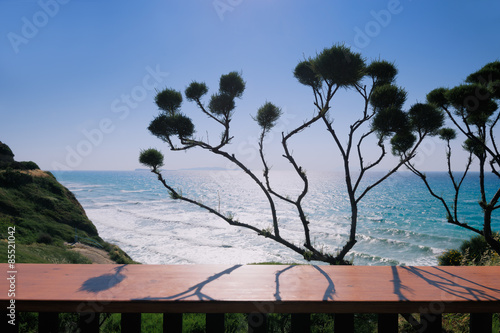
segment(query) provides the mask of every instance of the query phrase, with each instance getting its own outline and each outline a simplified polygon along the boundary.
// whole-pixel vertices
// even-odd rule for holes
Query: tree
[[[234,155],[223,149],[232,141],[230,124],[235,108],[235,99],[241,97],[246,85],[239,73],[235,72],[220,76],[219,91],[211,96],[207,107],[201,99],[209,92],[205,83],[192,82],[185,91],[186,99],[195,103],[204,114],[224,128],[217,144],[211,144],[194,136],[194,126],[190,118],[181,113],[182,96],[180,92],[168,88],[158,93],[155,99],[161,113],[152,120],[148,128],[151,133],[165,142],[173,152],[197,147],[211,152],[228,160],[245,172],[266,196],[269,207],[272,228],[262,230],[249,223],[240,222],[233,217],[223,215],[219,210],[205,205],[176,191],[162,176],[159,166],[163,164],[163,156],[157,149],[142,151],[140,160],[155,173],[174,199],[182,200],[198,206],[219,217],[231,225],[246,228],[275,241],[303,256],[307,260],[321,261],[332,264],[348,264],[344,258],[356,243],[356,232],[358,221],[358,204],[370,190],[381,183],[414,157],[417,148],[426,136],[438,134],[435,129],[442,126],[444,115],[432,105],[416,104],[406,112],[402,110],[406,99],[406,92],[395,84],[397,70],[394,64],[381,60],[372,61],[369,66],[359,53],[355,53],[343,45],[334,45],[313,57],[299,62],[294,71],[294,77],[313,92],[314,115],[287,133],[282,133],[281,140],[283,155],[301,180],[302,186],[300,194],[295,198],[279,193],[270,185],[271,171],[264,153],[265,138],[275,125],[281,114],[281,109],[269,101],[262,105],[254,118],[261,130],[258,143],[260,156],[263,167],[263,178],[259,178]],[[326,253],[316,247],[311,240],[309,226],[310,222],[303,208],[303,202],[309,190],[308,176],[291,151],[289,141],[316,123],[325,127],[332,140],[332,146],[337,149],[343,162],[346,188],[351,208],[350,235],[344,246],[335,253]],[[356,121],[348,126],[347,142],[340,137],[331,118],[333,97],[343,90],[352,90],[363,104]],[[278,216],[275,206],[275,200],[280,200],[289,204],[294,208],[304,233],[304,241],[302,245],[295,244],[281,236]],[[361,187],[361,182],[368,171],[380,164],[387,156],[386,141],[391,143],[393,155],[400,157],[392,168],[373,183]],[[373,138],[379,152],[375,162],[366,163],[363,158],[363,146]],[[318,144],[320,148],[326,151],[328,147]],[[433,120],[432,125],[428,122],[429,117]]]
[[[496,61],[487,64],[477,72],[471,74],[466,78],[465,83],[452,88],[438,88],[431,91],[427,96],[428,103],[442,110],[455,128],[440,128],[439,137],[446,142],[446,163],[454,194],[452,203],[448,203],[443,196],[436,193],[424,173],[419,170],[410,162],[406,163],[409,169],[423,180],[430,194],[440,201],[446,213],[448,222],[474,232],[482,236],[495,252],[500,253],[500,240],[496,238],[491,226],[493,213],[499,208],[500,188],[488,198],[485,185],[485,175],[489,172],[486,165],[489,165],[492,173],[500,178],[500,155],[496,141],[494,128],[499,122],[500,114],[497,102],[500,98],[500,62]],[[474,161],[478,164],[479,176],[478,180],[481,198],[478,203],[483,212],[483,219],[482,228],[477,228],[461,220],[459,216],[459,195],[463,181],[467,176]],[[457,137],[457,131],[462,134],[465,139],[462,147],[468,152],[468,158],[465,164],[465,171],[459,176],[453,171],[452,162],[452,150],[450,142]]]

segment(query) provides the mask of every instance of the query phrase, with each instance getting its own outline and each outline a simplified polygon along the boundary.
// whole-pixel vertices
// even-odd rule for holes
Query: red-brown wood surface
[[[339,266],[217,265],[64,265],[42,264],[16,264],[15,306],[18,311],[99,312],[255,312],[270,312],[309,313],[322,312],[342,313],[361,312],[384,313],[423,312],[500,312],[500,267],[412,267],[390,266]],[[0,280],[0,306],[6,306],[11,299],[7,295],[10,285],[8,264],[0,264],[0,270],[5,277]]]

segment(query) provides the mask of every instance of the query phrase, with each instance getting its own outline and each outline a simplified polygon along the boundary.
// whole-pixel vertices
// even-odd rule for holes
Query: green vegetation
[[[469,332],[469,314],[443,314],[443,332],[450,333],[464,333]],[[335,318],[335,314],[311,314],[311,333],[326,333],[333,332]],[[206,332],[205,322],[206,314],[185,313],[183,317],[183,333],[201,333]],[[268,314],[268,333],[280,333],[291,332],[291,318],[289,314]],[[225,314],[225,322],[226,326],[225,333],[239,333],[248,332],[247,314]],[[377,333],[377,314],[355,314],[355,332],[364,333]],[[141,319],[141,332],[150,333],[162,333],[163,318],[162,314],[143,313]],[[121,314],[102,314],[101,319],[100,333],[106,333],[121,332]],[[76,330],[79,315],[75,313],[61,313],[60,318],[60,332],[70,332]],[[36,333],[38,317],[36,313],[21,313],[20,316],[22,324],[19,331],[29,333]],[[398,332],[416,333],[420,331],[414,328],[400,315]],[[500,328],[499,314],[493,314],[493,332],[498,332]],[[419,320],[421,316],[417,314],[413,317]]]
[[[69,250],[65,243],[74,242],[76,232],[80,242],[88,241],[89,245],[100,244],[110,255],[111,259],[121,264],[135,263],[129,256],[116,246],[103,241],[99,236],[96,228],[87,217],[84,210],[71,192],[59,183],[51,173],[41,171],[34,162],[25,162],[7,161],[6,157],[14,157],[13,153],[8,146],[0,142],[0,161],[4,161],[0,166],[0,262],[7,262],[7,239],[11,230],[16,229],[12,234],[15,238],[16,254],[15,263],[91,263],[88,259],[77,253]]]
[[[90,264],[91,262],[89,259],[74,251],[69,251],[64,247],[56,245],[50,245],[35,243],[31,244],[16,244],[16,262],[25,263],[46,263],[77,264]],[[0,262],[7,262],[7,254],[8,247],[7,242],[2,240],[0,243]]]
[[[115,261],[118,264],[137,264],[137,262],[133,261],[127,254],[116,245],[108,243],[104,241],[100,243],[103,245],[103,249],[107,251],[109,255],[111,260]]]
[[[464,241],[458,249],[451,249],[446,251],[441,255],[438,258],[439,265],[446,266],[483,266],[500,265],[500,256],[491,247],[486,241],[484,237],[480,235],[476,235],[469,240]],[[498,233],[493,236],[496,241],[500,240],[500,236]]]
[[[500,62],[498,60],[487,64],[477,71],[466,78],[465,83],[452,88],[436,88],[427,94],[427,102],[445,114],[447,119],[453,124],[453,128],[445,128],[437,129],[439,136],[446,144],[445,152],[446,158],[442,160],[447,166],[450,183],[450,192],[454,194],[454,198],[448,201],[442,193],[435,192],[435,188],[423,172],[409,162],[405,163],[408,169],[421,178],[428,190],[430,195],[440,201],[447,218],[447,222],[476,233],[487,242],[493,251],[500,255],[500,240],[493,229],[494,213],[499,212],[500,188],[495,189],[494,193],[486,193],[486,175],[491,172],[500,179],[500,154],[495,134],[499,130],[494,128],[500,123],[500,110],[499,106],[500,98]],[[479,172],[477,179],[480,191],[480,197],[478,204],[483,212],[483,219],[481,228],[469,225],[459,213],[463,203],[458,199],[462,185],[473,164],[478,168]],[[454,171],[452,165],[452,146],[449,142],[457,138],[457,132],[461,137],[463,143],[462,147],[468,154],[467,162],[461,160],[458,168],[464,172]],[[457,259],[455,253],[447,253],[443,260],[453,262]],[[470,253],[478,261],[482,254]],[[431,118],[426,116],[427,122],[434,122]],[[472,250],[475,245],[471,244]]]
[[[30,170],[39,169],[38,165],[34,162],[30,161],[17,162],[17,161],[10,162],[2,161],[0,158],[0,169],[7,169],[9,168],[15,170]]]
[[[19,170],[28,170],[39,169],[38,165],[34,162],[30,161],[26,162],[18,162],[14,160],[14,154],[8,145],[0,141],[0,170],[9,168]]]
[[[245,228],[280,244],[309,261],[320,261],[335,265],[352,263],[344,258],[357,242],[356,236],[360,202],[369,191],[384,181],[415,156],[418,147],[426,137],[437,135],[445,114],[430,104],[416,103],[407,110],[402,109],[408,96],[406,91],[396,85],[397,69],[394,64],[383,60],[368,61],[345,45],[337,44],[297,64],[293,72],[294,78],[312,92],[314,111],[312,115],[287,133],[282,133],[283,157],[287,160],[302,183],[300,192],[295,199],[271,187],[271,169],[265,156],[264,147],[267,142],[266,137],[279,121],[282,109],[267,101],[258,109],[254,119],[260,127],[260,134],[257,141],[264,179],[263,181],[233,153],[227,147],[232,142],[231,121],[236,112],[236,100],[242,97],[246,84],[239,72],[231,72],[220,77],[218,91],[208,96],[209,89],[205,83],[194,81],[185,89],[184,94],[187,100],[196,104],[198,110],[221,128],[220,141],[209,142],[207,133],[205,138],[195,136],[195,125],[190,117],[182,112],[183,94],[169,87],[158,92],[154,101],[161,112],[151,121],[148,131],[167,144],[171,151],[182,151],[199,148],[219,156],[242,170],[264,194],[269,204],[269,220],[273,222],[270,229],[257,228],[252,221],[240,222],[232,216],[225,216],[215,207],[210,207],[193,198],[186,197],[166,182],[158,168],[163,165],[164,157],[160,151],[152,148],[141,151],[139,161],[150,168],[167,190],[172,198],[193,204],[222,219],[230,225]],[[321,125],[331,136],[329,142],[343,163],[346,185],[346,195],[351,206],[349,235],[341,249],[327,251],[313,243],[310,230],[308,215],[303,206],[303,200],[309,192],[309,182],[304,168],[295,157],[290,142],[301,139],[299,135],[314,125]],[[295,222],[303,229],[304,241],[298,245],[283,236],[276,205],[280,201],[292,205],[296,214]],[[386,159],[389,144],[392,151],[399,159],[378,180],[366,185],[366,172],[376,167]],[[336,94],[343,94],[345,90],[350,90],[352,98],[359,101],[359,107],[343,110],[333,106]],[[342,131],[333,120],[340,112],[353,117],[351,125],[343,124]],[[323,141],[310,144],[309,149],[331,150]],[[363,157],[368,150],[376,152],[375,161],[367,163]],[[340,136],[344,129],[349,129],[345,135]],[[371,146],[368,138],[373,138]]]
[[[461,252],[455,249],[450,249],[441,254],[438,258],[439,265],[444,266],[460,266],[462,261],[463,257]]]
[[[459,249],[450,249],[446,251],[438,257],[439,265],[446,266],[477,266],[500,265],[500,257],[486,241],[482,235],[477,235],[468,240],[462,242]],[[469,326],[470,314],[443,314],[443,327],[446,332],[469,332]],[[498,332],[500,329],[500,320],[498,314],[494,314],[493,321],[493,332]],[[404,329],[405,332],[418,332],[412,329],[411,325],[405,321],[400,321],[400,329]],[[498,241],[500,238],[500,234],[494,234],[494,239]],[[418,318],[417,314],[413,315]]]
[[[6,232],[9,226],[16,226],[16,244],[29,244],[34,243],[38,240],[58,244],[74,241],[76,227],[80,235],[100,242],[102,241],[98,236],[96,228],[86,216],[84,211],[72,193],[60,185],[52,174],[46,173],[42,176],[34,176],[18,171],[6,170],[0,173],[0,223],[1,237],[6,239]]]

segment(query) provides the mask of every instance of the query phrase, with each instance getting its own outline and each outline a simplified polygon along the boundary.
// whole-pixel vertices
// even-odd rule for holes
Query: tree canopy
[[[423,172],[419,170],[411,163],[407,163],[408,168],[423,180],[431,195],[440,201],[446,213],[448,222],[474,232],[482,236],[485,240],[496,252],[500,254],[500,241],[492,230],[492,215],[499,208],[500,188],[494,193],[488,197],[485,188],[485,176],[488,166],[493,174],[500,178],[500,154],[496,141],[495,130],[500,118],[498,103],[500,96],[500,61],[495,61],[487,64],[477,71],[469,75],[463,83],[451,88],[438,87],[427,94],[427,101],[431,106],[440,110],[452,124],[453,128],[448,127],[427,129],[438,133],[440,138],[446,142],[446,163],[454,194],[454,199],[450,202],[446,201],[442,194],[436,193]],[[459,195],[463,182],[473,163],[477,163],[479,171],[478,181],[480,190],[480,196],[479,205],[483,213],[482,227],[475,226],[462,219],[459,214]],[[457,132],[463,140],[462,148],[469,153],[462,176],[458,177],[452,166],[452,147],[450,142],[458,137]],[[436,123],[433,117],[425,117],[431,125]]]
[[[270,185],[271,171],[265,155],[265,136],[274,128],[282,113],[281,108],[267,100],[257,111],[253,118],[261,129],[258,145],[263,169],[263,179],[255,174],[234,154],[224,149],[232,140],[230,123],[236,111],[236,98],[242,98],[246,85],[240,73],[233,71],[220,77],[218,91],[206,99],[209,89],[205,83],[192,81],[184,92],[185,99],[196,104],[199,110],[222,127],[220,139],[215,145],[195,136],[195,127],[191,118],[182,113],[182,93],[168,87],[157,94],[155,101],[161,113],[152,120],[148,128],[151,133],[168,144],[170,150],[175,151],[200,148],[226,159],[245,172],[266,196],[272,227],[268,229],[259,229],[250,222],[242,222],[192,198],[188,198],[168,184],[158,168],[163,164],[163,154],[154,148],[141,151],[140,161],[151,169],[170,193],[172,198],[189,202],[219,217],[231,225],[247,228],[262,236],[269,238],[296,252],[308,260],[318,260],[333,264],[348,263],[344,258],[356,243],[356,233],[358,221],[358,204],[369,191],[384,181],[415,156],[416,150],[425,137],[437,135],[443,123],[443,112],[431,104],[418,103],[405,110],[407,95],[405,89],[396,85],[397,69],[394,63],[383,60],[368,61],[359,54],[343,44],[337,44],[299,62],[292,72],[299,83],[312,90],[315,113],[300,125],[281,134],[282,156],[287,160],[302,182],[300,194],[293,198],[277,191]],[[290,149],[290,139],[299,135],[314,124],[322,124],[331,136],[332,142],[317,142],[311,149],[327,150],[331,144],[338,151],[344,166],[346,193],[351,206],[350,233],[344,246],[335,252],[326,252],[318,248],[311,239],[308,216],[302,204],[309,190],[309,181],[306,173]],[[341,138],[332,120],[334,97],[345,90],[353,90],[364,106],[357,114],[353,109],[342,112],[354,112],[357,118],[349,127],[347,138]],[[304,244],[298,245],[281,236],[278,213],[275,206],[275,200],[287,202],[295,209],[297,220],[304,233]],[[371,184],[361,186],[365,173],[380,164],[386,156],[387,142],[398,160],[389,171]],[[365,148],[368,137],[374,137],[379,154],[375,161],[366,164],[363,158]]]

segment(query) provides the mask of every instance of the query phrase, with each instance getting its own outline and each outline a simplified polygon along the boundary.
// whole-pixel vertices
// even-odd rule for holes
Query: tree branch
[[[199,99],[196,99],[196,103],[199,108],[200,108],[202,112],[208,116],[210,118],[214,120],[224,126],[224,122],[218,118],[216,117],[211,113],[207,111]]]
[[[382,136],[378,141],[377,144],[381,149],[381,153],[379,157],[376,161],[365,167],[364,168],[363,161],[361,151],[361,144],[364,138],[374,132],[370,131],[362,136],[359,141],[357,147],[358,152],[358,156],[360,163],[360,174],[357,179],[354,188],[354,192],[356,192],[358,188],[363,176],[365,172],[379,164],[385,156],[386,154],[385,147],[383,144],[383,140]]]
[[[158,169],[155,168],[150,171],[157,175],[158,179],[169,192],[174,199],[181,200],[197,206],[217,216],[227,222],[229,225],[241,227],[251,230],[262,236],[269,238],[281,244],[298,253],[308,260],[317,260],[330,263],[334,263],[335,262],[333,257],[315,250],[313,251],[309,250],[309,251],[299,247],[285,240],[278,235],[274,235],[249,224],[240,222],[231,218],[225,216],[218,211],[202,203],[186,197],[179,193],[167,183]]]
[[[417,170],[412,164],[408,162],[409,163],[405,163],[409,170],[422,179],[428,190],[430,194],[441,202],[447,213],[447,219],[448,223],[456,225],[462,227],[479,234],[484,235],[483,231],[476,228],[470,226],[466,223],[462,223],[455,219],[454,219],[452,214],[446,202],[442,197],[437,195],[433,190],[428,181],[426,175]]]

